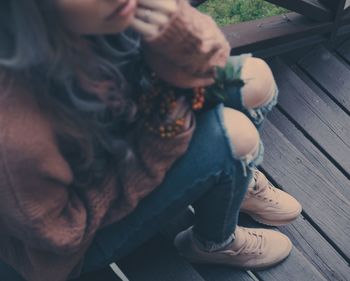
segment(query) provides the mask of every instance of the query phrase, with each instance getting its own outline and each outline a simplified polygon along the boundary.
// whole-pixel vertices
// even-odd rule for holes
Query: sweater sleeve
[[[97,230],[104,225],[112,223],[120,219],[135,208],[139,201],[161,183],[166,172],[180,155],[184,153],[193,132],[194,124],[188,130],[171,140],[164,140],[137,128],[130,137],[131,145],[140,153],[139,162],[131,168],[121,180],[114,179],[104,186],[98,187],[89,187],[84,190],[74,188],[72,172],[69,165],[60,153],[49,123],[41,114],[35,103],[26,98],[24,102],[15,102],[1,107],[0,160],[0,217],[1,231],[19,241],[23,246],[18,248],[16,254],[10,253],[10,248],[6,257],[7,261],[29,281],[42,281],[46,280],[59,281],[65,280],[73,268],[83,257]],[[4,249],[2,244],[0,248]]]
[[[168,82],[180,87],[189,88],[195,86],[208,86],[214,82],[214,66],[225,66],[230,53],[230,46],[224,35],[214,20],[209,16],[200,12],[189,4],[187,0],[178,0],[179,7],[176,13],[172,17],[170,21],[157,36],[143,41],[144,53],[145,59],[152,69],[163,79]]]

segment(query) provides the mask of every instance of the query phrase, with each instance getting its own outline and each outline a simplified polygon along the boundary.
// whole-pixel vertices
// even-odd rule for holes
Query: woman
[[[261,268],[273,265],[287,257],[291,249],[290,240],[282,234],[269,230],[237,227],[239,208],[265,224],[278,225],[293,221],[301,211],[300,204],[293,198],[272,186],[255,167],[261,162],[262,146],[256,127],[260,128],[267,113],[276,102],[277,90],[270,70],[264,62],[247,55],[229,58],[229,45],[213,20],[194,9],[184,0],[104,0],[81,0],[29,1],[13,0],[0,2],[0,147],[1,151],[0,172],[0,251],[1,267],[13,276],[6,280],[66,280],[107,265],[137,247],[186,206],[192,202],[196,212],[196,225],[177,235],[175,243],[181,254],[195,262],[223,263],[246,268]],[[224,104],[215,104],[195,113],[203,104],[203,87],[210,86],[215,82],[215,66],[224,66],[228,60],[234,64],[246,85],[242,88],[232,85],[224,90],[227,97]],[[194,86],[199,96],[192,96]]]

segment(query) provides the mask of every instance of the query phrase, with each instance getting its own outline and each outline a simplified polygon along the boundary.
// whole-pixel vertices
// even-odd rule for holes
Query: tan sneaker
[[[302,206],[300,204],[295,198],[283,191],[274,187],[267,179],[264,174],[257,170],[254,171],[255,187],[249,187],[241,206],[240,211],[249,215],[255,220],[263,224],[275,226],[283,225],[289,223],[297,218],[300,214],[302,210]]]
[[[210,252],[203,250],[203,246],[201,247],[197,239],[193,236],[192,227],[179,233],[176,237],[174,243],[180,254],[193,263],[218,264],[234,266],[245,269],[263,269],[277,264],[285,259],[290,253],[292,249],[292,244],[288,237],[281,233],[276,231],[264,229],[245,228],[237,226],[235,233],[235,239],[229,245],[222,249]]]

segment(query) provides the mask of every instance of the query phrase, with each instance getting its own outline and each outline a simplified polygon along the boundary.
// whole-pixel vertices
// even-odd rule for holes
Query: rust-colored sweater
[[[53,128],[28,89],[16,87],[6,94],[0,86],[0,259],[10,265],[28,281],[64,281],[79,274],[84,255],[98,229],[119,220],[134,210],[140,200],[146,196],[160,184],[175,161],[186,152],[195,127],[195,122],[193,114],[187,116],[192,119],[190,127],[172,139],[162,139],[137,127],[127,136],[134,151],[138,153],[140,164],[128,169],[121,179],[117,174],[104,186],[76,190],[73,183],[74,177],[69,165],[60,152]],[[165,51],[171,43],[172,52],[167,59],[174,63],[166,64],[166,58],[162,65],[153,66],[156,71],[163,69],[169,73],[178,71],[175,61],[182,57],[188,56],[189,47],[196,47],[196,58],[191,64],[206,68],[208,64],[222,64],[223,59],[227,59],[229,51],[227,43],[222,41],[221,51],[212,52],[212,58],[206,61],[202,56],[208,57],[211,48],[201,49],[202,44],[209,38],[215,38],[215,31],[221,39],[221,32],[210,18],[198,12],[183,0],[179,0],[181,4],[181,9],[168,26],[158,37],[144,44],[152,49],[152,53],[145,53],[152,67],[152,55],[168,57]],[[206,32],[198,30],[198,22],[206,23],[211,26],[201,26]],[[166,34],[183,34],[180,40]],[[208,36],[208,29],[212,32],[212,36]]]

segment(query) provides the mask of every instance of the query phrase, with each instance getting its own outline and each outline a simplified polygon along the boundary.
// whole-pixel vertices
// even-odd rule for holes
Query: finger
[[[221,62],[226,56],[226,51],[224,47],[222,46],[221,45],[219,49],[214,49],[205,56],[203,63],[199,64],[197,68],[198,69],[195,69],[194,73],[198,75],[201,74],[211,76],[215,75],[215,66],[217,65],[221,66]]]
[[[149,38],[156,36],[158,34],[159,30],[158,26],[155,25],[150,23],[147,23],[135,17],[130,26],[138,32],[141,33],[144,37]]]
[[[220,52],[220,46],[216,45],[214,45],[211,51],[204,55],[200,58],[198,60],[195,64],[189,64],[187,67],[187,71],[197,76],[208,77],[208,75],[212,74],[213,70],[211,66],[209,64],[210,59],[214,56],[219,52]]]
[[[147,9],[150,9],[160,11],[166,14],[171,14],[177,11],[177,5],[178,7],[177,1],[173,0],[139,0],[138,5],[140,6],[138,7],[143,7]]]
[[[136,11],[136,12],[135,16],[139,19],[145,22],[146,22],[160,26],[163,26],[167,24],[169,20],[168,16],[167,16],[164,14],[154,11],[147,9],[146,9],[139,7]]]

